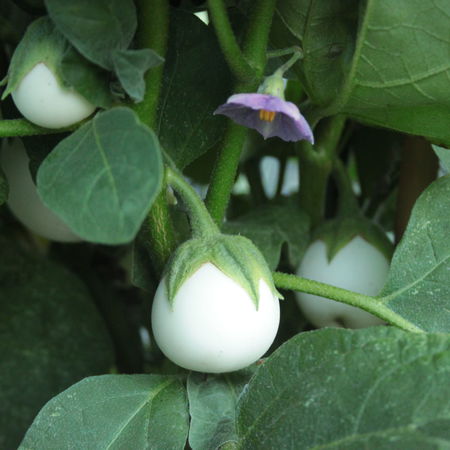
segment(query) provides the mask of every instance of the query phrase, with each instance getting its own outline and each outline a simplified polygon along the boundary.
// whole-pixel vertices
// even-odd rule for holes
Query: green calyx
[[[264,81],[260,86],[257,93],[272,95],[280,98],[284,100],[285,98],[284,94],[285,88],[285,82],[282,75],[277,70],[273,75],[266,77]]]
[[[165,276],[169,302],[173,306],[175,296],[182,284],[200,268],[203,264],[210,263],[214,265],[225,274],[241,286],[251,297],[257,310],[259,305],[259,284],[261,279],[265,281],[275,297],[282,298],[275,287],[271,273],[262,255],[256,246],[248,239],[242,236],[237,236],[218,234],[209,237],[194,238],[184,243],[176,250],[168,264]]]
[[[361,237],[380,251],[385,256],[387,260],[391,259],[394,249],[393,245],[381,228],[366,218],[360,215],[341,217],[326,222],[317,229],[313,236],[312,241],[321,240],[326,244],[328,261],[330,262],[338,252],[357,236]]]
[[[2,82],[3,85],[7,80],[7,86],[2,96],[2,99],[6,98],[9,94],[16,90],[22,80],[37,64],[42,63],[46,65],[52,72],[60,83],[64,84],[59,69],[61,60],[70,47],[70,45],[60,32],[56,28],[48,17],[41,17],[32,23],[27,29],[24,36],[15,51],[10,64],[7,76]]]

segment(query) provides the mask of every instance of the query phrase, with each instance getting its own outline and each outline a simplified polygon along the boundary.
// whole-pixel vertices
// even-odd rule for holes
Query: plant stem
[[[170,168],[166,168],[166,174],[167,182],[180,196],[188,209],[192,232],[194,238],[205,237],[220,233],[219,229],[211,217],[204,203],[197,193],[189,183],[185,181],[182,175]]]
[[[222,143],[212,176],[206,199],[207,207],[216,223],[220,226],[224,218],[235,179],[244,142],[246,137],[247,129],[230,121]],[[254,92],[257,88],[266,63],[266,53],[269,33],[276,2],[275,0],[259,0],[254,8],[254,12],[251,21],[244,46],[244,54],[256,72],[256,79],[243,83],[238,83],[234,92]]]
[[[221,48],[228,65],[233,74],[237,80],[244,81],[251,80],[255,76],[254,71],[246,59],[237,41],[229,20],[226,7],[222,0],[208,0],[208,6],[211,19],[214,25],[215,31]]]
[[[241,152],[247,133],[247,129],[229,120],[228,125],[213,172],[211,182],[209,186],[206,198],[206,204],[211,215],[217,224],[220,226],[224,218],[230,195],[235,181],[236,173],[238,168]]]
[[[257,78],[262,78],[266,64],[266,55],[270,29],[272,24],[273,15],[275,10],[276,0],[260,0],[254,2],[253,12],[247,32],[246,40],[244,44],[244,54],[250,63],[256,70]]]
[[[277,198],[281,197],[284,184],[285,180],[287,165],[287,157],[286,155],[282,155],[279,159],[279,169],[277,185],[276,189],[275,198]]]
[[[323,217],[328,178],[331,171],[332,163],[324,154],[313,151],[311,144],[307,141],[302,141],[297,144],[299,158],[300,184],[300,206],[310,217],[312,228],[316,227],[321,221]]]
[[[68,131],[73,131],[85,122],[85,120],[69,127],[54,129],[44,128],[36,125],[32,123],[25,119],[13,119],[9,120],[0,120],[0,138],[5,137],[30,136],[38,135],[53,134],[60,133]]]
[[[358,212],[359,208],[357,200],[353,190],[350,178],[346,168],[342,160],[336,155],[334,162],[334,167],[333,171],[334,177],[337,183],[339,192],[339,197],[338,212],[340,216],[352,215]]]
[[[344,303],[353,306],[358,307],[382,319],[391,324],[407,331],[416,332],[424,332],[422,330],[387,307],[376,298],[326,284],[316,281],[303,278],[294,275],[276,272],[273,275],[275,284],[277,288],[294,290],[316,295]]]
[[[301,141],[298,145],[300,180],[300,205],[310,216],[312,228],[317,226],[323,218],[326,192],[328,178],[331,172],[339,141],[345,125],[345,117],[341,115],[337,115],[327,119],[324,124],[320,123],[318,127],[319,133],[314,147],[307,141]]]
[[[140,48],[151,48],[161,56],[164,57],[166,53],[169,27],[169,0],[138,0],[139,24],[137,34],[137,42]],[[156,199],[147,217],[150,232],[149,243],[153,263],[160,273],[177,244],[174,230],[166,197],[166,186],[163,182],[162,191]],[[151,128],[155,130],[161,88],[164,70],[164,64],[149,70],[145,76],[146,90],[143,101],[132,106],[142,122]]]

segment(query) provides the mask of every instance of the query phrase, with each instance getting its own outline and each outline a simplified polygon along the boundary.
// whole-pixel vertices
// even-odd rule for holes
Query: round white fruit
[[[31,122],[43,127],[56,129],[69,126],[89,116],[95,110],[94,106],[74,90],[62,87],[50,69],[43,63],[38,63],[29,73],[24,76],[16,90],[12,92],[12,97],[16,106],[23,116]]]
[[[273,342],[279,326],[279,301],[272,293],[265,281],[261,280],[259,287],[259,305],[258,310],[247,292],[237,283],[226,275],[211,263],[206,263],[184,282],[175,296],[173,306],[169,305],[165,280],[161,281],[154,299],[152,311],[152,326],[155,339],[163,353],[176,364],[187,369],[203,372],[218,373],[239,370],[253,363],[263,356]]]
[[[78,236],[73,233],[65,223],[48,208],[43,203],[38,194],[29,169],[29,159],[23,144],[18,138],[10,143],[5,143],[2,148],[1,155],[1,164],[9,185],[9,194],[7,203],[11,211],[21,223],[34,233],[50,240],[64,242],[76,242],[81,240]]]
[[[297,272],[299,276],[350,290],[367,295],[376,295],[384,285],[389,269],[389,262],[381,252],[361,237],[357,236],[338,252],[330,262],[328,262],[326,244],[320,240],[313,242],[308,248]],[[300,292],[296,292],[297,303],[311,323],[318,327],[335,327],[362,328],[370,326],[384,324],[382,320],[358,308],[318,296]]]

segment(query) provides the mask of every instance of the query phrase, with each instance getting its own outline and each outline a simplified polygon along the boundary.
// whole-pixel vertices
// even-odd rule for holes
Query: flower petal
[[[277,136],[286,141],[297,141],[303,139],[314,142],[312,131],[307,122],[301,114],[296,105],[281,98],[266,94],[251,93],[231,95],[225,104],[220,106],[213,114],[223,114],[240,124],[256,130],[265,138]],[[276,113],[275,119],[271,122],[260,119],[259,114],[260,110],[272,111]]]

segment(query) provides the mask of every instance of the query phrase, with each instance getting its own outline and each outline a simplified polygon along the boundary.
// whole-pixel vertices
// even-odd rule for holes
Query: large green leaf
[[[448,33],[450,10],[450,3],[446,0],[437,0],[431,3],[418,0],[375,0],[339,2],[331,2],[327,0],[287,0],[278,4],[278,34],[275,38],[278,45],[295,43],[302,46],[305,56],[300,66],[303,81],[310,96],[325,114],[344,112],[357,119],[369,123],[427,137],[438,142],[450,144],[450,129],[447,124],[450,111],[450,67],[448,63],[450,55],[450,38]]]
[[[136,11],[133,0],[78,0],[74,2],[68,2],[57,0],[45,0],[46,7],[51,18],[59,30],[84,57],[106,69],[113,69],[113,55],[116,50],[124,50],[129,46],[136,30],[137,23],[136,16]]]
[[[50,401],[41,411],[28,431],[19,449],[66,449],[73,448],[78,450],[99,449],[128,449],[139,450],[150,449],[172,450],[184,448],[188,430],[188,417],[185,391],[179,379],[175,377],[152,375],[106,375],[88,378],[71,387]]]
[[[450,448],[450,341],[447,335],[416,334],[385,327],[377,327],[356,331],[337,329],[329,329],[299,334],[281,347],[259,368],[240,400],[238,408],[239,449],[363,449],[399,449],[417,450]]]
[[[446,0],[438,0],[428,3],[417,0],[368,0],[361,23],[356,50],[350,75],[336,103],[342,105],[343,110],[358,119],[405,132],[422,135],[440,142],[450,143],[450,129],[448,125],[448,119],[450,112],[450,85],[448,81],[450,76],[450,42],[449,27],[450,3]]]
[[[159,121],[157,132],[162,146],[179,168],[183,168],[217,143],[221,137],[226,121],[221,117],[213,116],[213,112],[220,104],[225,102],[229,91],[231,78],[213,31],[199,19],[190,13],[175,10],[171,17],[169,44],[166,60],[159,112]]]
[[[84,377],[109,372],[114,363],[112,344],[103,322],[84,285],[74,275],[55,263],[23,253],[2,239],[0,243],[0,352],[0,449],[16,448],[40,408],[55,395]]]
[[[278,265],[280,258],[281,250],[284,243],[288,243],[289,255],[291,264],[296,267],[299,263],[303,253],[309,242],[309,217],[293,202],[287,202],[284,204],[277,204],[269,205],[257,208],[239,218],[229,222],[224,225],[224,232],[231,234],[241,234],[251,239],[263,254],[270,268],[274,270]]]
[[[138,118],[130,109],[119,107],[99,114],[68,137],[59,143],[39,168],[37,179],[38,191],[46,205],[64,220],[77,235],[89,241],[110,244],[118,244],[131,241],[137,232],[161,186],[163,170],[158,140],[151,130],[139,122]]]
[[[327,0],[288,0],[277,3],[277,11],[274,30],[272,37],[275,43],[281,46],[296,44],[301,44],[304,54],[304,58],[296,67],[309,94],[315,103],[327,105],[335,100],[349,72],[351,59],[354,51],[358,19],[359,0],[351,0],[334,2]],[[279,21],[285,26],[280,26]]]
[[[209,450],[218,448],[226,442],[232,442],[237,440],[236,423],[236,404],[238,398],[254,372],[254,367],[245,370],[221,375],[210,374],[206,375],[193,372],[189,374],[187,388],[191,420],[189,434],[189,443],[193,450]]]
[[[394,254],[386,284],[378,300],[386,306],[423,330],[433,332],[450,332],[450,242],[449,238],[450,222],[450,174],[437,180],[420,196],[415,205],[406,231]]]

